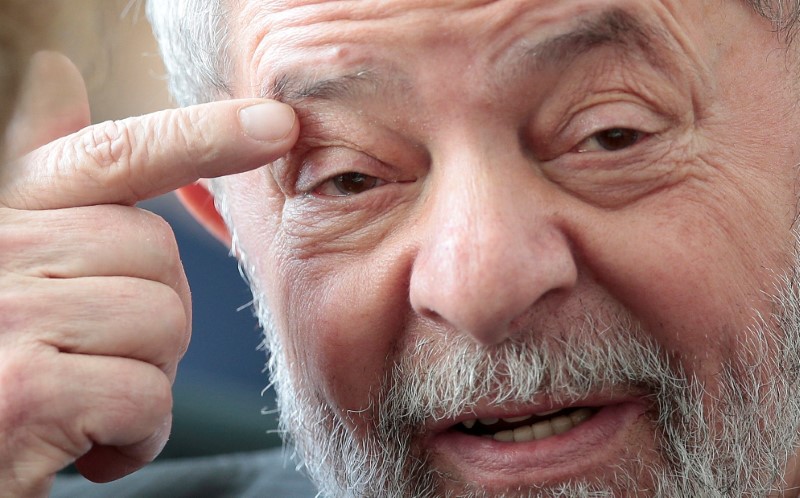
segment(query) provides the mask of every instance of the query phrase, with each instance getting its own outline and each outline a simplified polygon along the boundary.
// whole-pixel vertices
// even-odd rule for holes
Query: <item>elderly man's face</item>
[[[234,21],[236,96],[272,95],[294,104],[302,120],[301,140],[290,156],[259,171],[226,180],[227,208],[249,271],[269,307],[285,419],[316,474],[355,494],[456,495],[607,492],[617,495],[709,496],[760,493],[780,484],[794,449],[797,418],[795,338],[789,285],[778,282],[793,269],[798,117],[792,57],[763,20],[738,1],[657,0],[325,1],[244,1]]]

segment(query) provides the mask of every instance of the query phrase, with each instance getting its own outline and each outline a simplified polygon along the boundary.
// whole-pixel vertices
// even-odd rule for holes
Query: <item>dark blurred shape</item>
[[[260,329],[249,305],[252,297],[238,270],[237,264],[224,247],[209,235],[184,211],[174,196],[169,195],[141,204],[146,208],[158,213],[170,222],[174,229],[192,292],[193,302],[193,336],[189,349],[180,366],[175,386],[175,415],[172,436],[160,458],[169,458],[216,454],[261,449],[281,443],[274,431],[276,414],[262,415],[262,409],[275,409],[275,400],[271,390],[261,394],[268,381],[264,368],[266,357],[258,348],[261,341]]]
[[[29,58],[32,53],[43,45],[43,40],[47,37],[50,18],[41,0],[0,0],[0,140],[14,108],[14,102]]]

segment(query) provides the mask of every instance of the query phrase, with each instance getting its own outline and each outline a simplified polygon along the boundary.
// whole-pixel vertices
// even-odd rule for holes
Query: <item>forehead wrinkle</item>
[[[282,47],[285,43],[324,46],[332,46],[356,31],[345,25],[340,28],[337,24],[348,23],[373,23],[404,19],[420,11],[438,11],[436,28],[441,28],[439,22],[443,16],[493,4],[500,0],[413,0],[372,2],[361,0],[273,0],[267,1],[239,0],[243,5],[237,16],[238,34],[242,37],[243,59],[257,74],[262,60],[286,57],[287,51]],[[266,43],[266,39],[275,36],[279,39]],[[355,42],[364,41],[355,36]],[[262,95],[269,95],[269,92],[261,91]]]
[[[646,32],[646,28],[629,15],[620,9],[611,9],[581,22],[578,28],[566,34],[558,35],[537,44],[527,51],[537,64],[568,64],[571,60],[596,47],[611,44],[643,50],[650,46],[651,36]],[[312,99],[321,100],[351,100],[360,96],[374,96],[382,90],[387,93],[390,85],[396,88],[399,81],[396,77],[390,78],[373,69],[364,68],[339,76],[328,78],[322,77],[315,79],[309,76],[294,76],[286,71],[262,88],[261,97],[277,99],[290,104],[302,100]]]
[[[666,28],[619,7],[612,7],[579,16],[567,32],[553,34],[541,41],[524,40],[498,59],[507,63],[496,66],[500,71],[493,84],[488,84],[494,91],[510,75],[529,74],[549,67],[564,68],[588,52],[604,47],[617,47],[626,61],[636,57],[643,57],[670,80],[674,79],[678,58],[677,54],[683,47],[679,40],[674,39]],[[373,62],[359,57],[361,61],[351,60],[353,69],[348,70],[346,61],[340,61],[339,71],[348,71],[338,76],[326,75],[324,59],[311,70],[301,65],[275,71],[276,76],[257,86],[262,97],[271,98],[295,105],[311,101],[352,102],[369,98],[413,94],[414,86],[410,77],[399,72],[397,67],[379,68],[380,60]],[[329,56],[338,59],[338,50],[333,50]],[[693,69],[682,64],[677,68],[684,71]],[[329,73],[337,71],[334,60]]]
[[[417,9],[453,11],[468,9],[494,3],[499,0],[405,0],[397,2],[366,2],[362,0],[271,0],[267,2],[251,2],[259,11],[280,19],[287,21],[287,25],[307,22],[310,15],[315,20],[332,20],[344,18],[351,19],[377,19],[401,15]]]
[[[685,78],[696,82],[703,81],[703,66],[677,32],[677,39],[668,28],[674,27],[668,22],[672,19],[658,16],[659,20],[667,22],[664,27],[656,21],[649,21],[619,7],[613,7],[583,15],[577,19],[572,28],[539,41],[525,42],[502,57],[497,66],[499,73],[504,75],[499,82],[549,71],[564,71],[584,56],[601,49],[614,49],[621,63],[629,66],[637,61],[647,63],[668,81],[683,84]],[[693,91],[699,90],[693,85]]]

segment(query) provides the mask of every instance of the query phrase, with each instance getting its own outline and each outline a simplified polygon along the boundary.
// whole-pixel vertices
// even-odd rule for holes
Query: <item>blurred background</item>
[[[265,353],[259,350],[260,332],[252,313],[250,293],[239,274],[236,263],[224,247],[209,235],[186,214],[172,194],[143,203],[141,207],[154,211],[169,221],[174,228],[193,295],[193,340],[180,368],[175,386],[174,426],[171,438],[160,459],[254,450],[279,444],[279,438],[272,431],[275,427],[275,414],[261,414],[275,407],[272,391],[264,391],[268,376],[264,373]],[[144,114],[173,106],[167,92],[165,74],[144,10],[143,2],[136,0],[53,0],[55,23],[47,45],[68,55],[83,73],[89,92],[94,122]]]

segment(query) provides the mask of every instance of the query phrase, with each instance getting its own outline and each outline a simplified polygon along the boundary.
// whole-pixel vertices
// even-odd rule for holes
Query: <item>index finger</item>
[[[132,204],[173,190],[202,178],[210,178],[247,171],[271,162],[288,152],[296,140],[299,128],[295,114],[291,107],[275,101],[260,99],[223,101],[164,111],[144,116],[94,125],[42,147],[0,169],[0,204],[17,209],[53,209],[104,204]]]

